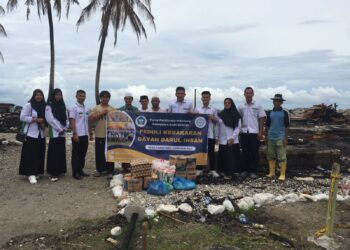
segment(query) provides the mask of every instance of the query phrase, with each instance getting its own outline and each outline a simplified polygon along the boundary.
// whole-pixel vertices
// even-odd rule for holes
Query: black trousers
[[[27,137],[27,139],[23,144],[22,148],[21,155],[19,170],[19,174],[28,176],[33,175],[44,174],[45,153],[46,145],[45,138],[37,138]]]
[[[113,174],[114,170],[114,162],[106,162],[105,151],[106,138],[95,138],[95,150],[96,168],[97,172],[103,173],[101,172],[106,172],[109,174]]]
[[[208,154],[209,164],[209,168],[210,170],[214,170],[216,169],[216,165],[215,148],[215,139],[212,139],[208,138]]]
[[[242,171],[241,166],[241,158],[240,147],[238,143],[237,144],[229,145],[224,145],[220,144],[219,147],[219,160],[218,158],[219,164],[219,171],[224,173],[228,176],[232,176],[234,174],[232,173],[237,173]]]
[[[88,136],[79,136],[79,142],[74,142],[72,137],[72,155],[71,160],[72,170],[73,174],[77,173],[81,173],[85,165],[85,159],[88,147]]]
[[[260,142],[257,137],[257,134],[244,133],[240,133],[240,142],[241,142],[243,158],[244,170],[251,173],[256,172],[258,166],[259,158],[259,150]]]
[[[50,138],[49,142],[47,160],[47,173],[52,176],[58,176],[67,172],[66,155],[66,146],[65,137],[58,137],[56,138]]]

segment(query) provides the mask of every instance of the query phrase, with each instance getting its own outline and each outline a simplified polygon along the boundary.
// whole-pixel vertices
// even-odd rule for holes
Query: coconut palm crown
[[[99,36],[100,45],[97,64],[95,83],[95,90],[96,104],[100,104],[99,97],[99,89],[101,66],[104,46],[106,38],[108,34],[108,30],[110,23],[113,27],[114,31],[114,47],[117,43],[117,36],[119,30],[123,31],[127,22],[128,21],[138,40],[138,42],[143,35],[147,40],[147,35],[146,30],[138,15],[138,13],[142,14],[150,23],[155,29],[154,17],[151,12],[151,0],[91,0],[89,4],[83,9],[80,17],[77,22],[78,28],[83,23],[100,7],[102,12],[101,23],[101,28]]]

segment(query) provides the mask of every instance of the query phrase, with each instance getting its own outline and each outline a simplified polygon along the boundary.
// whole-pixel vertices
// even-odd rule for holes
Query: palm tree
[[[96,104],[100,104],[99,95],[99,90],[101,67],[104,47],[107,36],[110,23],[112,24],[114,31],[114,46],[116,46],[117,40],[117,36],[119,29],[123,30],[128,20],[134,33],[135,32],[138,42],[143,35],[147,39],[146,31],[139,17],[135,11],[136,8],[149,22],[155,28],[154,18],[151,12],[151,0],[91,0],[89,4],[83,9],[80,17],[77,23],[78,28],[83,23],[91,16],[92,12],[95,12],[98,7],[102,5],[101,28],[99,38],[100,44],[97,63],[95,83],[95,92]]]
[[[54,31],[52,13],[51,0],[25,0],[25,4],[27,7],[27,11],[26,15],[28,21],[30,13],[30,9],[36,1],[37,12],[40,19],[41,19],[41,15],[45,15],[47,14],[49,26],[50,40],[50,74],[49,93],[48,98],[51,92],[54,88],[54,84],[55,62],[55,58],[54,35]],[[53,0],[53,7],[57,14],[59,21],[61,17],[62,0]],[[18,0],[8,0],[7,7],[8,11],[11,11],[18,6]],[[78,0],[65,0],[66,4],[66,17],[68,18],[71,3],[72,4],[79,4]]]
[[[5,30],[5,29],[1,23],[0,24],[0,37],[1,35],[6,37],[7,35],[6,31]],[[1,5],[0,6],[0,15],[5,14],[5,11]],[[0,50],[0,58],[4,63],[4,59],[2,54]]]

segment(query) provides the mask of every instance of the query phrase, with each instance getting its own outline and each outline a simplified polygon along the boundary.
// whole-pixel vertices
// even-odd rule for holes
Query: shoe
[[[57,182],[58,180],[58,178],[53,176],[51,176],[49,177],[52,182]]]
[[[224,178],[226,180],[231,180],[232,178],[232,176],[225,175]]]
[[[286,161],[282,161],[281,163],[280,161],[280,177],[277,179],[281,181],[285,181],[286,175],[286,167],[287,169]]]
[[[209,174],[215,178],[218,178],[220,175],[214,170],[210,171]]]
[[[80,174],[76,173],[75,172],[72,176],[74,179],[81,180],[82,178],[82,176]]]
[[[254,173],[250,173],[249,177],[255,179],[259,177]]]
[[[268,161],[269,169],[269,175],[268,173],[267,177],[271,177],[270,178],[275,176],[276,162],[275,160],[270,160]]]
[[[113,179],[113,174],[107,174],[107,178],[108,180]]]
[[[92,175],[95,177],[101,177],[102,175],[102,173],[98,172],[96,172]]]
[[[85,177],[87,177],[91,175],[86,173],[85,173],[82,169],[80,172],[79,170],[79,175]]]
[[[35,175],[32,175],[28,177],[29,182],[32,184],[36,184],[37,183],[37,179],[36,179]]]

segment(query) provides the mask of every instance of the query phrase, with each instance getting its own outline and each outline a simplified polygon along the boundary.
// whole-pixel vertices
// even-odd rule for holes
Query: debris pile
[[[315,123],[343,123],[347,122],[347,118],[336,110],[336,104],[327,105],[323,103],[321,104],[314,105],[310,108],[308,108],[303,110],[301,109],[291,110],[291,120],[294,121],[303,121]]]

